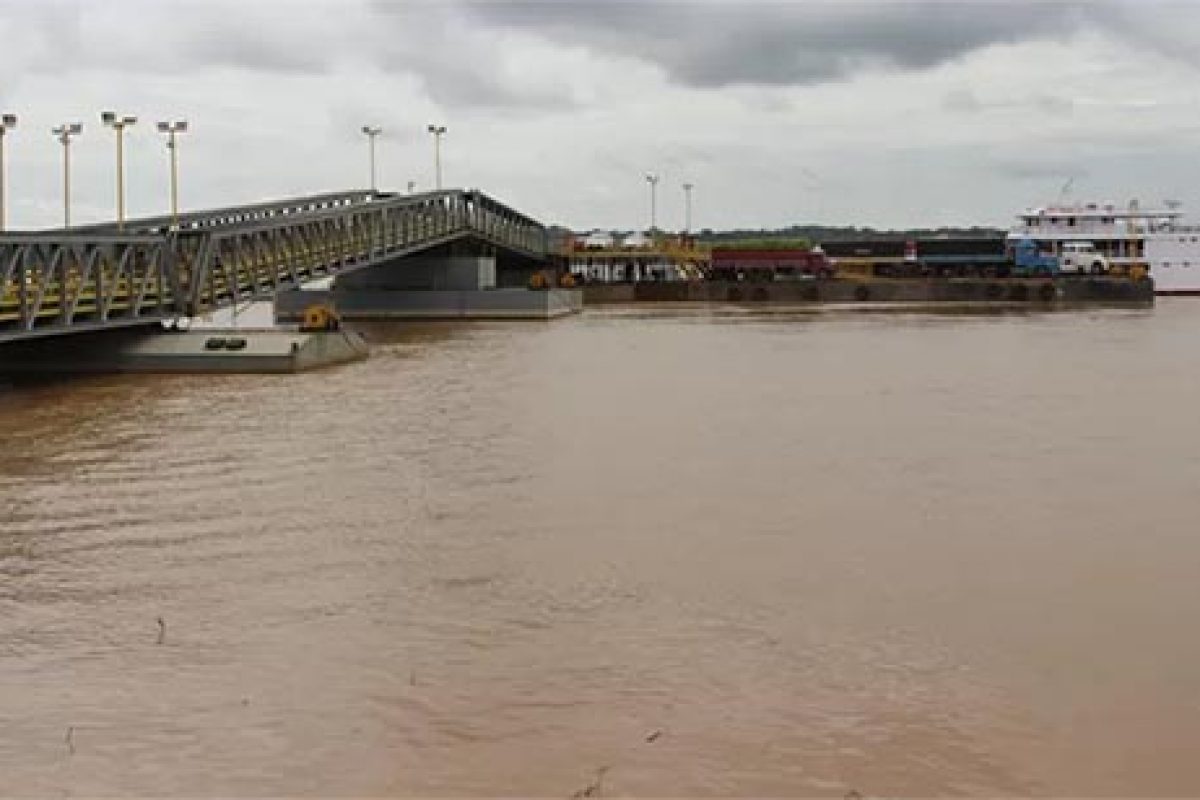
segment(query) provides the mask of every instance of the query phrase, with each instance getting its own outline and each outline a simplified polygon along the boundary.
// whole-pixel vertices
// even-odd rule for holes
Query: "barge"
[[[996,237],[969,239],[879,240],[828,243],[811,249],[713,249],[704,280],[661,280],[584,284],[584,303],[659,301],[746,303],[913,303],[940,302],[1042,304],[1069,303],[1152,304],[1156,288],[1144,268],[1112,265],[1103,255],[1088,250],[1062,254],[1045,252],[1033,238],[1014,241]]]

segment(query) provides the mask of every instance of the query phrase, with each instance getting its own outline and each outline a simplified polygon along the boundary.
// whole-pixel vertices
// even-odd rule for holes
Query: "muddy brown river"
[[[986,315],[647,308],[601,310],[550,323],[373,326],[369,361],[300,376],[124,376],[21,382],[0,391],[0,795],[440,796],[701,795],[1200,795],[1200,300],[1161,300],[1156,309]]]

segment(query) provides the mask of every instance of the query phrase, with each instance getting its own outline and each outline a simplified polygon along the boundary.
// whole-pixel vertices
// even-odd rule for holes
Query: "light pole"
[[[382,133],[382,128],[363,125],[361,131],[368,137],[369,145],[370,187],[372,192],[377,191],[375,157],[375,140],[378,135]]]
[[[117,213],[118,230],[123,230],[125,215],[124,180],[123,141],[124,128],[136,124],[137,118],[134,116],[118,116],[115,112],[106,111],[101,113],[101,120],[104,125],[113,128],[116,133],[117,158],[116,169]]]
[[[442,183],[440,153],[440,144],[441,138],[446,132],[446,127],[430,124],[427,127],[429,133],[433,134],[435,143],[435,165],[436,189],[440,191],[442,187]]]
[[[16,115],[5,113],[0,116],[0,233],[5,229],[5,192],[6,192],[4,176],[4,143],[6,131],[15,128],[18,120]]]
[[[658,175],[651,173],[644,176],[650,187],[650,235],[652,239],[656,228],[656,188],[660,179]]]
[[[178,227],[178,185],[177,148],[176,134],[188,132],[188,124],[186,120],[174,120],[170,121],[158,121],[157,130],[161,133],[167,134],[167,147],[170,152],[170,160],[171,166],[170,179],[171,212],[174,225]]]
[[[63,146],[64,160],[64,228],[70,228],[70,143],[71,137],[82,133],[82,123],[65,123],[52,129],[52,133],[60,142]]]
[[[687,181],[682,186],[685,193],[685,223],[684,234],[690,233],[691,221],[691,192],[695,185]]]

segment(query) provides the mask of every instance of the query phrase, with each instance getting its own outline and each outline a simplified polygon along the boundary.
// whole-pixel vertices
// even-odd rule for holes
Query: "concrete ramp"
[[[0,373],[101,373],[124,372],[162,373],[293,373],[367,358],[369,350],[361,335],[349,331],[305,332],[271,329],[235,329],[231,330],[198,330],[97,337],[63,337],[6,348],[0,356]]]

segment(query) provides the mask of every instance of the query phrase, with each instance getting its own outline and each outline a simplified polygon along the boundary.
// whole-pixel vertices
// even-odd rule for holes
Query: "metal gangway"
[[[334,193],[164,217],[157,217],[47,231],[0,233],[0,342],[149,323],[199,315],[256,300],[324,278],[369,267],[456,241],[468,240],[537,261],[547,259],[547,231],[542,224],[476,190],[450,190],[408,195],[363,191]]]

